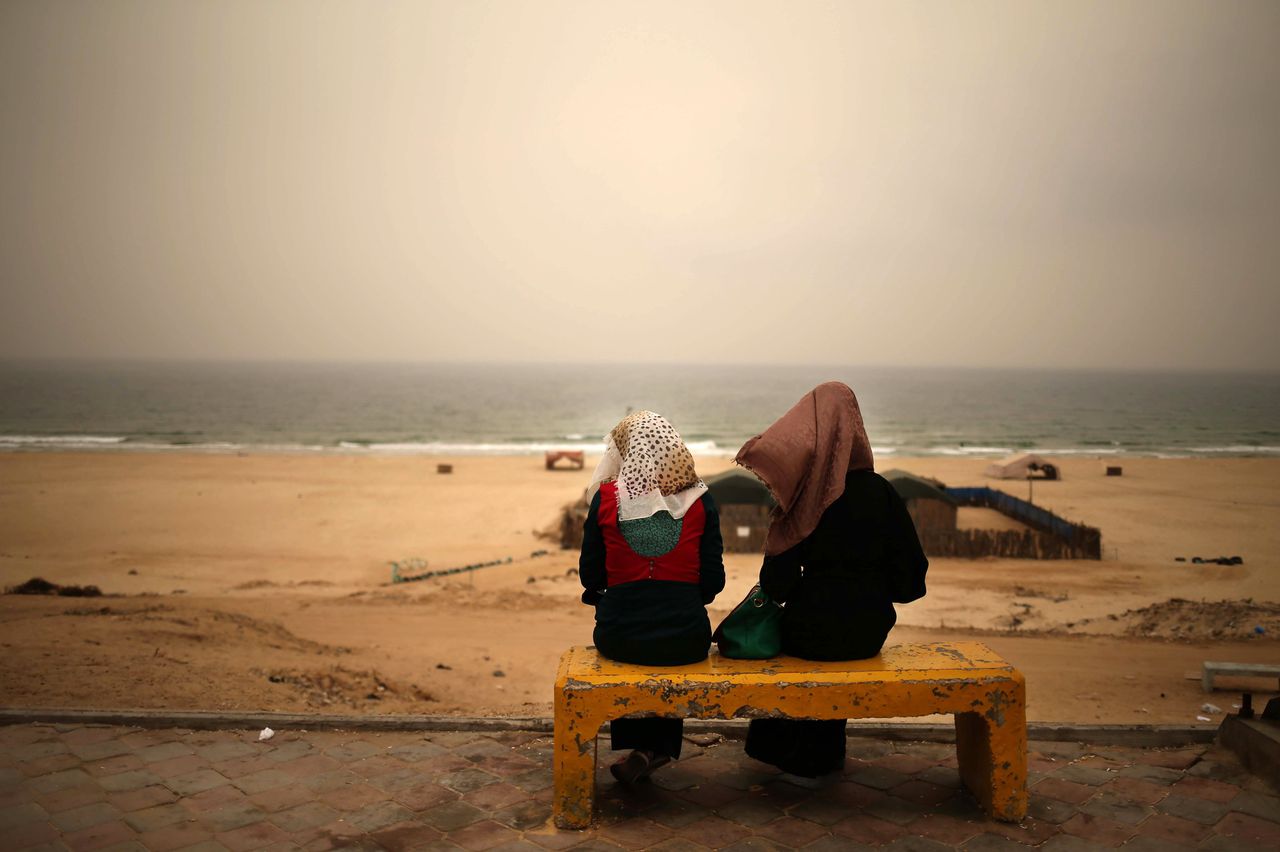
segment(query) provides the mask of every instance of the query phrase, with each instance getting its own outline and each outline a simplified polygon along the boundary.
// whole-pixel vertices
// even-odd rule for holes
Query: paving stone
[[[443,832],[449,832],[486,818],[485,812],[463,801],[452,801],[431,807],[421,812],[420,819],[427,824]]]
[[[51,755],[32,761],[20,763],[13,768],[25,777],[36,777],[67,769],[83,768],[81,759],[70,752]]]
[[[913,822],[921,816],[923,811],[919,806],[892,796],[887,796],[882,799],[867,805],[863,809],[866,813],[881,819],[905,826]]]
[[[493,812],[493,820],[518,830],[525,831],[545,824],[551,818],[551,807],[549,803],[536,801],[525,801],[515,803]]]
[[[437,783],[461,793],[465,793],[487,785],[497,783],[499,779],[494,775],[475,768],[469,768],[439,776],[433,779]]]
[[[392,798],[414,811],[421,811],[445,802],[456,800],[460,794],[433,783],[427,783],[392,793]],[[492,785],[481,790],[515,790],[505,785]],[[472,803],[488,810],[495,805],[486,800]],[[523,799],[526,793],[516,790],[516,798]],[[481,791],[476,791],[467,797],[479,795]]]
[[[782,816],[783,812],[779,807],[758,796],[749,796],[734,801],[722,807],[716,809],[716,814],[721,817],[748,827],[754,827],[766,824]]]
[[[414,818],[414,813],[396,802],[384,800],[370,804],[359,810],[346,815],[345,820],[365,832],[372,832]]]
[[[1103,817],[1130,825],[1137,825],[1147,818],[1153,811],[1150,807],[1128,801],[1112,794],[1103,792],[1088,802],[1080,806],[1080,812],[1099,817]]]
[[[319,802],[307,802],[285,810],[272,814],[268,819],[273,823],[288,832],[298,832],[323,825],[333,821],[341,816],[339,812]]]
[[[28,803],[7,808],[0,809],[0,830],[6,830],[30,823],[37,822],[44,822],[48,820],[48,811],[40,805],[33,803]]]
[[[290,835],[269,822],[257,822],[229,831],[220,833],[215,836],[215,840],[223,845],[232,852],[244,852],[261,848],[274,842],[286,842],[290,840]]]
[[[229,852],[228,848],[224,846],[216,840],[201,840],[201,843],[193,843],[189,846],[180,847],[177,852]],[[115,852],[114,846],[109,849],[105,849],[101,852]],[[138,842],[138,848],[145,850],[147,848]]]
[[[1172,794],[1156,805],[1157,810],[1206,825],[1215,825],[1228,811],[1227,806],[1207,800]]]
[[[346,763],[364,759],[381,753],[382,749],[378,746],[363,740],[354,740],[330,747],[324,753],[336,760]]]
[[[315,793],[307,788],[300,785],[287,785],[255,794],[248,797],[254,804],[267,813],[275,813],[315,799]],[[239,791],[235,788],[228,785],[227,789]]]
[[[1113,780],[1102,789],[1106,792],[1130,801],[1153,806],[1169,794],[1169,787],[1137,778],[1127,777],[1121,777]]]
[[[164,760],[154,762],[146,765],[147,769],[159,778],[165,779],[187,774],[202,769],[208,768],[208,762],[198,755],[188,754]]]
[[[64,754],[70,751],[67,745],[57,740],[49,740],[45,741],[34,742],[15,747],[8,751],[8,755],[15,763],[24,763],[59,754]]]
[[[955,795],[955,789],[943,787],[918,779],[912,779],[887,791],[892,795],[913,803],[923,810],[941,803]]]
[[[1242,791],[1227,804],[1232,811],[1237,811],[1261,818],[1273,821],[1280,820],[1280,797],[1253,791]]]
[[[141,834],[138,839],[150,850],[157,852],[169,852],[212,840],[210,833],[206,828],[193,821],[175,824],[153,831]]]
[[[266,814],[247,799],[228,803],[222,806],[203,813],[199,818],[200,823],[207,827],[215,835],[224,832],[228,832],[246,825],[266,819]]]
[[[796,817],[784,815],[780,818],[758,828],[756,833],[791,848],[798,848],[806,845],[830,833],[828,828]]]
[[[38,777],[31,780],[28,786],[38,793],[49,793],[70,788],[85,786],[93,782],[91,776],[79,768],[73,768],[60,771]]]
[[[381,829],[369,835],[369,839],[381,848],[393,852],[406,852],[406,850],[415,850],[430,849],[433,842],[440,842],[442,835],[438,830],[411,820]],[[457,848],[450,844],[444,844],[449,848]]]
[[[882,820],[867,814],[855,814],[832,827],[834,831],[857,842],[875,846],[891,842],[907,833],[907,829],[895,823]]]
[[[895,852],[951,852],[953,847],[928,838],[911,835],[898,838],[883,848]]]
[[[866,765],[846,773],[846,779],[875,789],[888,790],[901,784],[909,779],[904,774],[888,768],[871,765]]]
[[[123,818],[128,825],[141,834],[157,830],[173,824],[187,822],[191,817],[189,812],[178,803],[167,803],[153,806],[126,814]]]
[[[229,783],[228,779],[212,769],[202,769],[163,780],[163,784],[181,796],[191,796]]]
[[[1157,813],[1142,822],[1138,828],[1138,836],[1162,842],[1190,845],[1209,834],[1211,829],[1207,826],[1165,813]]]
[[[70,751],[85,761],[99,761],[122,754],[130,753],[132,749],[125,743],[119,740],[113,739],[71,747]]]
[[[72,850],[95,850],[130,841],[136,838],[134,831],[122,821],[116,820],[90,826],[74,832],[63,833],[61,841]]]
[[[825,826],[830,826],[851,815],[851,808],[847,805],[835,800],[828,800],[813,798],[793,806],[788,810],[788,814]]]
[[[37,795],[36,800],[48,813],[56,813],[106,800],[106,794],[96,783],[82,786],[67,788],[50,793]]]
[[[1259,844],[1265,848],[1280,849],[1280,823],[1237,812],[1230,812],[1214,828],[1215,833],[1233,840]]]
[[[915,774],[915,779],[926,781],[933,784],[951,789],[962,789],[963,783],[957,769],[953,767],[935,765]]]
[[[1068,834],[1060,834],[1051,838],[1037,848],[1043,852],[1096,852],[1102,848],[1099,844],[1081,837]]]
[[[426,758],[438,756],[448,751],[436,743],[424,740],[423,741],[393,746],[387,753],[401,760],[415,763]]]
[[[763,837],[752,836],[723,848],[728,852],[762,852],[791,852],[789,847]]]
[[[1079,806],[1066,802],[1037,795],[1032,795],[1029,801],[1028,814],[1036,819],[1056,825],[1061,824],[1076,814],[1079,810]]]
[[[958,846],[984,831],[985,824],[976,819],[963,819],[945,815],[928,813],[908,826],[912,832],[951,846]]]
[[[180,799],[179,804],[196,816],[239,802],[243,802],[246,798],[244,794],[236,788],[228,784],[206,790],[192,796],[187,796]]]
[[[1167,786],[1171,785],[1184,776],[1181,771],[1167,768],[1143,764],[1135,764],[1119,770],[1117,774],[1121,777],[1136,778]]]
[[[126,771],[143,768],[144,763],[135,753],[125,753],[99,761],[87,761],[82,764],[82,768],[91,775],[97,777],[111,775]]]
[[[1116,771],[1072,764],[1061,768],[1055,771],[1054,776],[1060,779],[1092,786],[1098,786],[1107,783],[1116,777]]]
[[[750,829],[718,816],[712,815],[675,829],[675,835],[714,849],[740,840],[751,834]]]
[[[318,794],[334,791],[362,781],[360,777],[345,769],[325,772],[302,779],[300,784]]]
[[[23,849],[56,841],[60,833],[49,822],[37,821],[7,829],[4,834],[5,843],[15,849]],[[83,831],[88,832],[98,831],[99,827],[94,827]]]
[[[1103,817],[1099,817],[1084,813],[1078,813],[1061,825],[1063,832],[1109,846],[1118,846],[1137,833],[1135,827]]]
[[[550,771],[544,767],[515,777],[508,780],[511,785],[531,793],[552,787],[553,781]]]
[[[460,797],[465,801],[486,810],[496,810],[527,798],[528,794],[503,782],[484,786],[468,792]],[[437,785],[427,785],[439,791],[435,795],[450,798],[456,797],[455,793]],[[421,786],[412,789],[421,791]]]
[[[678,828],[690,824],[712,814],[711,809],[694,803],[672,798],[668,798],[658,803],[652,808],[645,811],[645,816],[653,821],[672,829]]]
[[[967,852],[1027,852],[1028,847],[1022,844],[1001,835],[984,833],[970,839],[960,848]]]
[[[804,847],[805,852],[867,852],[875,848],[852,840],[846,837],[835,834],[831,834],[820,838]]]
[[[340,811],[349,812],[356,811],[371,804],[387,800],[385,794],[362,783],[348,785],[340,789],[325,793],[317,797],[318,800]]]
[[[195,752],[211,763],[218,763],[253,754],[257,751],[254,746],[245,742],[220,740],[207,745],[197,745],[193,746]]]
[[[146,769],[140,769],[119,773],[97,779],[98,785],[108,792],[125,792],[159,784],[164,781]]]
[[[343,764],[325,755],[316,753],[311,753],[288,760],[276,762],[275,768],[296,778],[304,778],[341,769]]]
[[[656,850],[656,852],[703,852],[709,848],[703,845],[684,838],[676,837],[671,837],[649,847],[650,850]],[[499,846],[495,852],[504,848]]]
[[[146,807],[161,805],[177,800],[178,796],[169,787],[162,787],[158,784],[152,784],[151,787],[144,787],[121,793],[109,793],[105,800],[119,808],[123,815],[131,811],[139,811]]]
[[[181,742],[168,742],[150,746],[133,752],[139,759],[148,764],[190,755],[194,753],[191,747]]]
[[[1179,770],[1185,770],[1201,759],[1206,749],[1202,747],[1185,748],[1168,750],[1158,749],[1152,749],[1141,752],[1137,758],[1137,762]]]
[[[63,833],[70,833],[111,821],[115,821],[121,818],[121,812],[111,804],[104,802],[90,804],[53,814],[50,819],[51,823]]]
[[[1240,792],[1240,788],[1236,785],[1201,777],[1184,777],[1172,786],[1172,792],[1179,795],[1201,798],[1220,803],[1227,803],[1234,799]]]
[[[1079,805],[1090,799],[1098,792],[1095,787],[1084,784],[1057,778],[1047,778],[1030,789],[1033,795],[1045,796],[1072,804]]]
[[[1159,840],[1139,835],[1125,842],[1121,848],[1127,852],[1176,852],[1180,850],[1195,848],[1193,845],[1187,845],[1166,840]]]

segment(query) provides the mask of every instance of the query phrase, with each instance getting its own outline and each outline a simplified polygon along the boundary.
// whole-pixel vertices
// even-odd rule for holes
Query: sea
[[[106,452],[271,452],[367,454],[539,454],[551,448],[601,452],[605,433],[631,409],[651,409],[670,419],[695,454],[731,456],[819,382],[838,379],[856,390],[875,452],[881,456],[1000,456],[1025,450],[1050,455],[1189,457],[1280,455],[1280,373],[1194,373],[904,367],[542,364],[99,363],[0,363],[0,451],[88,450]]]

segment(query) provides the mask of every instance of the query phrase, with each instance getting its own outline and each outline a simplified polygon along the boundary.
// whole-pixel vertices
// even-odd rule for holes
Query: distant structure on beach
[[[770,514],[775,502],[767,487],[754,475],[739,468],[732,468],[719,474],[705,478],[705,482],[719,511],[724,550],[728,552],[762,552],[770,521]]]
[[[583,450],[548,450],[545,454],[545,469],[550,470],[562,469],[575,470],[584,470],[585,459]],[[562,460],[566,462],[566,466],[558,467],[558,463]]]
[[[1060,480],[1060,471],[1056,465],[1039,456],[1029,453],[1025,453],[1007,457],[991,464],[985,469],[985,475],[990,478],[1003,479],[1018,479],[1039,478],[1047,480]]]
[[[938,481],[895,469],[883,473],[905,503],[927,555],[966,558],[998,557],[1026,559],[1101,559],[1101,534],[1098,529],[1070,522],[1040,507],[1001,491],[985,487],[951,488]],[[993,510],[1016,522],[1017,529],[960,529],[958,525],[959,510],[964,507]]]
[[[905,504],[918,533],[930,531],[954,532],[957,528],[958,501],[946,492],[942,483],[936,480],[920,476],[898,469],[891,469],[881,475],[891,483]]]

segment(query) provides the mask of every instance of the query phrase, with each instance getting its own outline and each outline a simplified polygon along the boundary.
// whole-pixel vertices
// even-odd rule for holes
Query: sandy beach
[[[0,584],[12,586],[37,576],[59,584],[97,585],[105,597],[0,596],[0,679],[7,707],[239,709],[322,712],[548,715],[555,661],[566,646],[591,642],[592,610],[577,602],[576,555],[539,536],[587,483],[588,472],[546,472],[539,457],[482,457],[51,452],[0,454]],[[1194,724],[1205,700],[1227,710],[1239,697],[1226,689],[1205,697],[1195,676],[1203,659],[1280,663],[1280,459],[1106,459],[1125,468],[1122,478],[1105,477],[1098,458],[1067,457],[1062,481],[1035,484],[1034,501],[1067,518],[1102,528],[1102,561],[931,560],[928,597],[903,607],[890,643],[980,637],[1027,674],[1031,719],[1044,721]],[[878,462],[961,485],[989,484],[1025,498],[1028,483],[984,480],[985,458],[890,458]],[[728,611],[755,579],[759,556],[728,556],[728,588],[712,607],[713,621]],[[392,586],[390,563],[412,560],[440,569],[497,560],[503,564],[451,576]],[[1242,566],[1196,565],[1189,558],[1241,555]],[[727,468],[728,459],[698,459],[703,475]],[[960,523],[981,526],[990,521],[974,509]]]

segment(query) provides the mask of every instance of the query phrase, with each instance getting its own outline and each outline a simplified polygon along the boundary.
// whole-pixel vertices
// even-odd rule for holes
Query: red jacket
[[[636,553],[627,542],[619,527],[618,512],[619,507],[616,481],[601,484],[598,523],[605,542],[605,566],[608,587],[646,579],[673,581],[698,584],[700,575],[700,542],[706,525],[706,514],[701,501],[694,502],[684,516],[679,539],[675,547],[664,555],[650,558]]]

